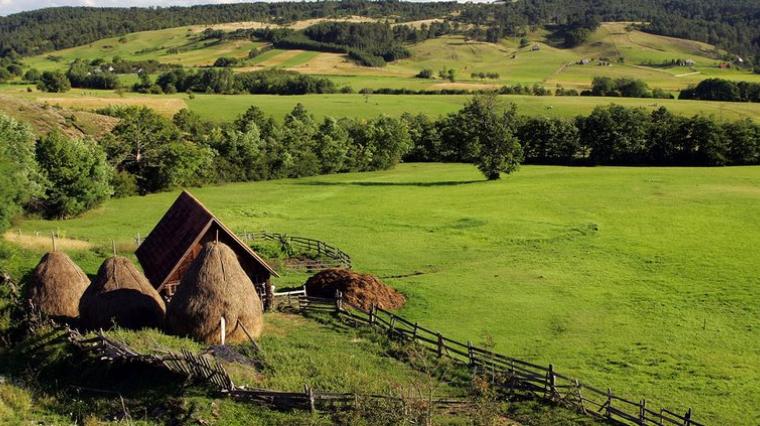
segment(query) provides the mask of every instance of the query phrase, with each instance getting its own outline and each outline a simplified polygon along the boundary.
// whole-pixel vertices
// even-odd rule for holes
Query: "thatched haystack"
[[[53,251],[44,255],[33,272],[28,292],[28,299],[35,310],[55,319],[72,320],[79,316],[79,305],[81,297],[91,282],[86,274],[65,253],[58,251]]]
[[[124,328],[137,329],[147,327],[162,328],[165,312],[165,304],[157,292],[137,268],[125,257],[115,256],[106,260],[101,266],[95,279],[85,292],[79,305],[81,323],[84,327],[92,329],[109,329],[115,324]]]
[[[388,286],[372,275],[359,273],[344,269],[327,269],[316,274],[308,279],[305,285],[307,294],[311,296],[329,298],[335,297],[337,290],[341,291],[343,299],[351,304],[368,310],[374,305],[383,309],[394,309],[402,307],[406,301],[405,297],[394,289]]]
[[[254,338],[260,336],[263,326],[262,305],[252,282],[240,265],[234,251],[225,244],[213,241],[206,244],[183,277],[179,286],[169,305],[167,313],[167,328],[174,334],[191,337],[208,344],[221,344],[221,318],[225,318],[225,343],[233,343],[247,341],[246,331]]]

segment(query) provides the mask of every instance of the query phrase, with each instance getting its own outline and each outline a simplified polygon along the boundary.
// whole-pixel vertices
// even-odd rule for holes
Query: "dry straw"
[[[89,278],[64,252],[53,251],[44,255],[33,272],[30,282],[28,297],[33,307],[48,316],[59,319],[69,320],[79,317],[79,307],[80,299],[90,283]]]
[[[234,251],[225,244],[214,241],[206,244],[183,278],[169,305],[167,315],[167,325],[170,331],[175,334],[192,337],[202,342],[213,344],[221,343],[221,331],[222,317],[226,325],[226,343],[233,343],[247,341],[246,330],[255,338],[261,335],[263,324],[262,305],[252,282],[240,265]]]
[[[125,257],[115,256],[106,260],[101,266],[95,279],[85,292],[80,303],[81,322],[84,327],[92,329],[107,329],[115,324],[122,327],[133,329],[148,327],[162,328],[165,311],[165,304],[157,292],[140,271]]]

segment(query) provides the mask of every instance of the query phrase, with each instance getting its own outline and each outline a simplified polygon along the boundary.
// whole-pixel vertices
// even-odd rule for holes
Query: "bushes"
[[[22,207],[30,204],[42,195],[44,184],[35,160],[34,145],[34,138],[29,128],[12,119],[0,114],[0,167],[0,231],[4,230],[10,223],[11,219],[20,212]]]
[[[701,81],[697,86],[684,89],[680,92],[679,99],[711,100],[720,101],[749,102],[760,102],[760,83],[743,82],[737,82],[714,78]]]
[[[299,74],[295,72],[275,69],[235,74],[230,68],[206,69],[196,72],[190,72],[184,69],[175,69],[160,75],[156,80],[156,84],[164,93],[193,91],[191,92],[233,94],[240,93],[263,94],[276,94],[287,95],[317,93],[334,93],[338,90],[330,79]],[[134,88],[140,90],[144,85]],[[150,82],[145,83],[150,87]]]
[[[36,157],[40,168],[49,183],[42,201],[42,209],[45,216],[63,218],[77,215],[98,205],[112,194],[112,189],[109,183],[112,171],[101,148],[93,141],[74,139],[69,139],[59,133],[53,133],[39,140],[36,149]]]
[[[613,79],[609,77],[595,77],[592,82],[592,88],[589,94],[593,96],[626,97],[651,98],[663,98],[668,99],[673,97],[670,94],[661,89],[650,90],[648,86],[643,80],[626,78]]]
[[[66,74],[66,76],[70,82],[72,87],[80,88],[99,89],[103,89],[112,90],[120,87],[120,82],[117,76],[113,73],[109,71],[104,71],[97,65],[93,66],[89,63],[81,59],[76,59],[71,65]]]
[[[423,69],[414,77],[418,78],[429,79],[433,78],[433,71],[430,69]]]
[[[57,71],[53,72],[47,71],[41,75],[37,85],[38,89],[42,91],[48,92],[61,93],[69,91],[71,88],[71,84],[67,77],[61,72]]]
[[[240,61],[236,58],[228,57],[220,57],[214,62],[213,66],[216,67],[234,67],[240,65]]]

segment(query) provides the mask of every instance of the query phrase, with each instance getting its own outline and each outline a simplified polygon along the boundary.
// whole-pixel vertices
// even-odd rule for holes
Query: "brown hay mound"
[[[86,274],[64,253],[56,251],[44,255],[33,272],[30,283],[28,298],[34,308],[44,314],[53,318],[67,320],[76,319],[79,315],[79,305],[81,297],[91,282]]]
[[[192,337],[202,342],[210,344],[221,344],[221,318],[225,317],[226,325],[225,343],[243,342],[248,340],[243,328],[255,338],[261,335],[263,324],[262,304],[252,282],[240,265],[234,251],[224,243],[210,242],[205,245],[198,257],[185,274],[168,308],[167,317],[167,324],[170,331],[175,334]]]
[[[127,258],[114,256],[108,259],[102,264],[95,279],[85,292],[79,306],[82,326],[92,329],[109,329],[115,324],[124,328],[135,329],[149,327],[162,328],[166,308],[163,301],[157,292],[144,276]]]
[[[330,298],[335,297],[336,290],[340,290],[344,299],[349,303],[362,308],[368,310],[374,305],[383,309],[396,309],[402,307],[406,301],[405,297],[394,289],[381,282],[378,278],[368,274],[363,274],[344,269],[327,269],[309,278],[306,283],[306,292],[310,296]]]

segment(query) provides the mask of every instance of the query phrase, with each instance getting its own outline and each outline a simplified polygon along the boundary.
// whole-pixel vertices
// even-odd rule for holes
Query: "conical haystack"
[[[206,244],[183,278],[169,305],[167,315],[167,324],[170,331],[178,335],[189,336],[206,343],[213,344],[221,344],[221,317],[225,319],[225,337],[226,343],[242,342],[247,340],[246,331],[255,339],[261,334],[263,323],[262,305],[252,282],[240,265],[233,250],[225,244],[217,242],[211,242]]]
[[[108,329],[114,324],[125,328],[136,329],[147,327],[162,328],[165,311],[165,304],[157,292],[147,280],[127,258],[115,256],[106,260],[101,266],[95,279],[85,292],[80,303],[80,313],[81,323],[85,328],[95,329],[99,328]]]
[[[53,318],[69,320],[79,317],[79,305],[81,297],[91,282],[86,274],[63,252],[54,251],[44,255],[33,272],[30,283],[28,297],[33,307],[42,313]]]

